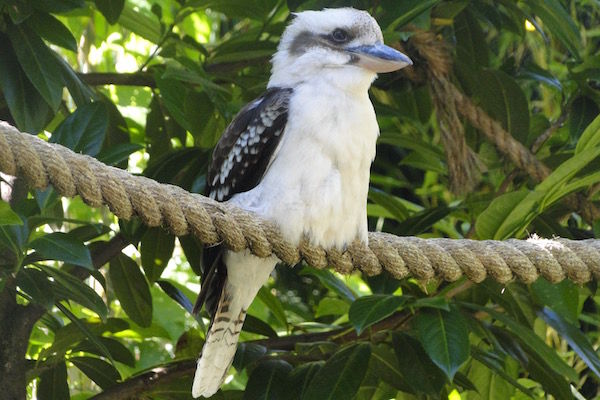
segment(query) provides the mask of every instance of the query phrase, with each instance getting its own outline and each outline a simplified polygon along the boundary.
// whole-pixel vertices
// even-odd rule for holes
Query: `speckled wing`
[[[214,150],[211,164],[208,171],[206,192],[210,197],[219,201],[226,201],[235,194],[251,190],[259,183],[274,155],[282,137],[287,123],[289,100],[293,90],[288,88],[270,88],[264,95],[244,107],[237,115],[225,131]],[[203,249],[202,284],[193,312],[198,313],[204,304],[210,315],[214,316],[227,274],[222,258],[224,248],[220,245]]]
[[[214,150],[212,160],[207,177],[207,191],[210,197],[219,201],[229,200],[234,194],[251,190],[260,182],[277,148],[285,129],[288,116],[289,100],[293,91],[289,88],[269,88],[265,94],[243,108],[237,115],[225,131]]]

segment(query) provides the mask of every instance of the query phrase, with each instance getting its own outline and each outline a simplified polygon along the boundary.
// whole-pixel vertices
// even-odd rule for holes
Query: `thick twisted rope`
[[[9,124],[0,121],[0,171],[23,178],[30,187],[40,189],[52,185],[60,195],[68,197],[80,196],[88,204],[94,207],[105,205],[119,218],[129,219],[136,215],[148,226],[163,226],[177,236],[192,234],[204,243],[210,245],[222,242],[230,249],[238,251],[248,248],[255,256],[264,257],[274,254],[287,264],[293,265],[303,258],[318,269],[331,266],[345,275],[357,269],[369,275],[380,274],[384,269],[398,280],[410,276],[426,281],[435,277],[448,281],[455,281],[464,275],[474,282],[479,282],[489,276],[502,284],[517,279],[530,284],[541,275],[552,283],[568,278],[580,284],[600,277],[600,240],[573,241],[569,240],[532,238],[528,240],[487,241],[437,239],[423,239],[415,237],[400,237],[383,233],[370,233],[368,246],[358,242],[351,243],[346,250],[324,249],[305,240],[297,247],[285,241],[279,230],[273,223],[226,203],[219,203],[200,195],[190,193],[176,186],[162,184],[145,177],[132,175],[123,170],[108,166],[91,157],[75,153],[60,145],[50,144],[34,136],[20,132]]]

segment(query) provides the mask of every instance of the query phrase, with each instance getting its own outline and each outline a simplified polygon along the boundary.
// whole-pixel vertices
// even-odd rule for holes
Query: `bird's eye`
[[[338,28],[339,29],[335,29],[332,33],[331,36],[333,40],[334,41],[338,43],[343,43],[347,41],[349,36],[347,32],[345,30]]]

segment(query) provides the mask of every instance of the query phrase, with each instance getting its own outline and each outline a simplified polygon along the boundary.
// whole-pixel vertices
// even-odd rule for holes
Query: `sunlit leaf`
[[[12,209],[9,204],[4,201],[0,200],[0,225],[21,225],[24,223],[21,219]]]

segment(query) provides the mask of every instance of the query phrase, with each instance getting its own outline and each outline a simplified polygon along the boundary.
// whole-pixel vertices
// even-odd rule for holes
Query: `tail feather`
[[[233,360],[237,347],[238,340],[246,315],[248,306],[237,303],[229,290],[232,287],[226,284],[221,296],[216,313],[206,339],[197,367],[192,389],[192,394],[195,399],[200,396],[209,397],[216,393],[225,378]]]
[[[253,255],[246,250],[238,253],[228,251],[224,253],[223,261],[227,268],[227,273],[216,308],[197,367],[192,389],[192,394],[194,398],[202,396],[209,397],[216,393],[224,380],[233,360],[237,347],[238,339],[246,316],[247,310],[263,283],[267,280],[277,261],[275,257],[261,259]]]

